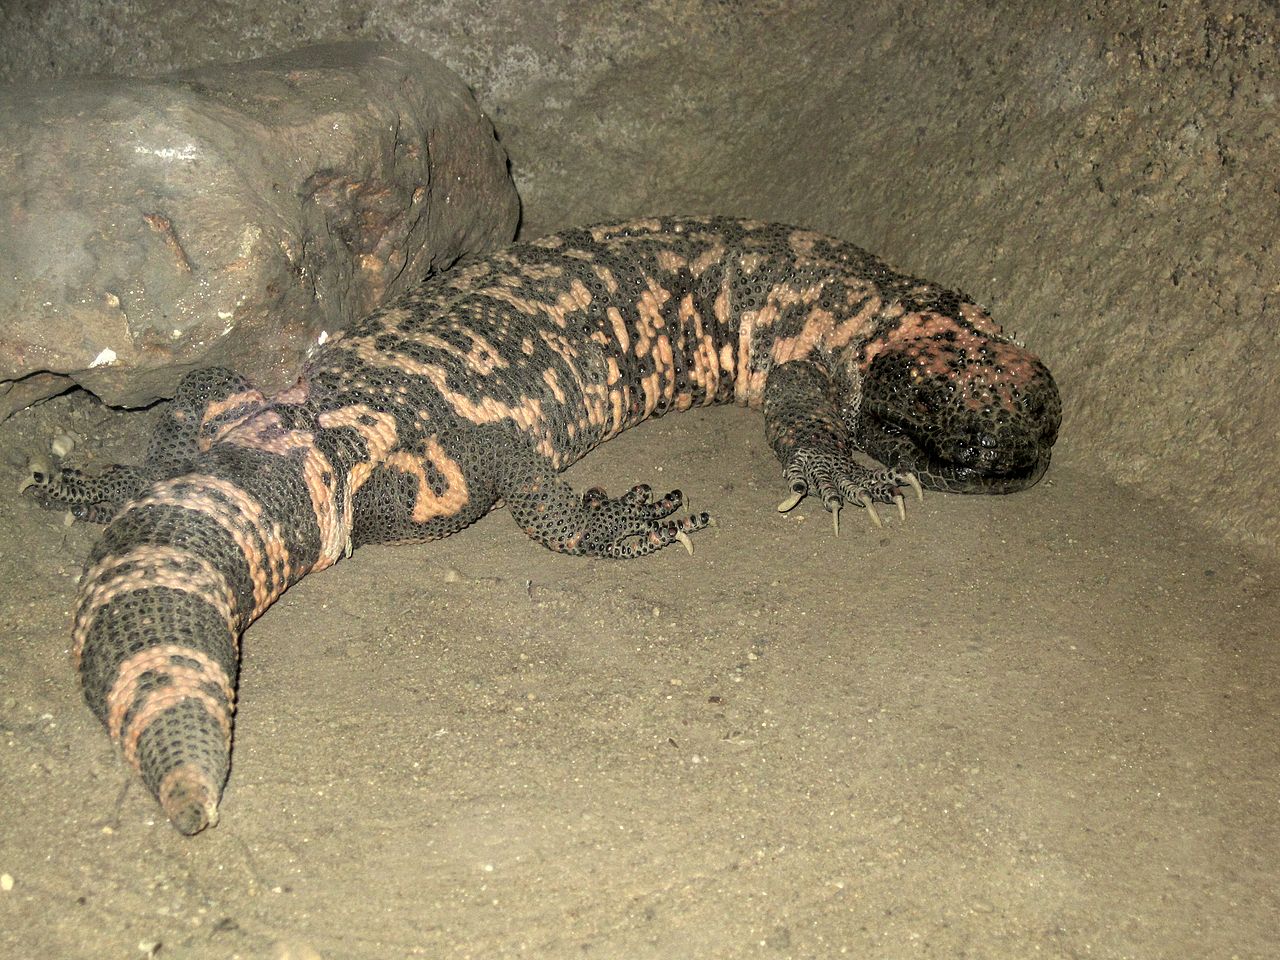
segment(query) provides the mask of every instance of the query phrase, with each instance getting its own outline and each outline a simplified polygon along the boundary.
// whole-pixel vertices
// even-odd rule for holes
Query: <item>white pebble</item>
[[[322,960],[321,956],[309,943],[298,941],[280,941],[275,944],[272,956],[273,960]]]
[[[59,458],[67,456],[74,448],[75,444],[74,438],[70,435],[64,432],[57,435],[53,438],[50,447],[52,453]]]
[[[14,887],[14,878],[8,873],[0,874],[0,890],[7,892],[11,891]]]

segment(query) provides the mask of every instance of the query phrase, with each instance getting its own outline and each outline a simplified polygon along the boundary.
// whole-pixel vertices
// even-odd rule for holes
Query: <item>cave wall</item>
[[[1277,442],[1280,272],[1273,249],[1280,218],[1279,24],[1275,3],[1264,0],[942,4],[916,0],[858,3],[571,0],[535,4],[516,0],[313,0],[171,4],[163,0],[10,0],[0,7],[0,81],[99,73],[147,75],[342,38],[397,39],[436,55],[471,84],[499,130],[524,202],[524,236],[593,218],[666,211],[738,213],[804,223],[859,242],[904,268],[965,289],[1046,358],[1061,384],[1067,409],[1058,460],[1103,472],[1149,496],[1185,504],[1196,522],[1235,542],[1272,550],[1280,545],[1280,446]]]

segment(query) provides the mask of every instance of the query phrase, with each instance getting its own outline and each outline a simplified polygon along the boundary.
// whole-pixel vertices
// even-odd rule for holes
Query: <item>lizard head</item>
[[[1048,369],[1038,358],[1008,338],[950,317],[923,330],[918,324],[905,325],[889,337],[865,368],[861,403],[856,419],[856,441],[863,450],[897,469],[913,471],[924,486],[952,492],[977,493],[1009,493],[1032,486],[1046,470],[1061,421],[1061,404],[1057,387]]]

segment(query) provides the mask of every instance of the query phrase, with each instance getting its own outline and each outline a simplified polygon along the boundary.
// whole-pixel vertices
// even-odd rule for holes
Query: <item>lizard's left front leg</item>
[[[783,465],[785,478],[792,494],[777,507],[781,513],[791,510],[809,493],[816,493],[832,516],[835,529],[839,533],[839,511],[847,501],[866,508],[873,524],[882,525],[874,503],[895,503],[900,516],[906,516],[902,489],[909,487],[922,497],[921,486],[913,475],[893,469],[874,469],[860,464],[851,456],[857,448],[841,415],[839,399],[833,379],[825,365],[814,359],[788,361],[772,368],[766,381],[763,402],[767,439]]]

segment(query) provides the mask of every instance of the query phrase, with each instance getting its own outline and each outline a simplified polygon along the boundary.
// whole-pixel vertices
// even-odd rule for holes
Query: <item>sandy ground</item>
[[[61,958],[712,957],[1272,957],[1279,956],[1280,608],[1275,567],[1204,540],[1187,522],[1124,493],[1066,448],[1036,490],[1002,499],[933,495],[879,532],[850,509],[839,539],[812,502],[783,517],[772,509],[785,493],[755,414],[729,409],[673,416],[613,441],[571,472],[576,484],[679,486],[717,518],[691,558],[679,549],[624,564],[556,557],[524,538],[501,511],[448,542],[366,550],[289,592],[247,635],[233,771],[217,829],[184,840],[129,778],[82,701],[67,660],[68,621],[81,561],[95,533],[2,495],[1,605],[9,639],[0,650],[0,887],[0,956]],[[146,416],[119,416],[64,397],[0,427],[9,473],[59,426],[104,436],[116,454],[137,446]]]

